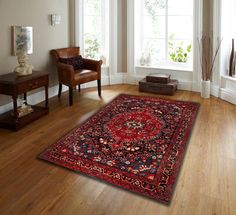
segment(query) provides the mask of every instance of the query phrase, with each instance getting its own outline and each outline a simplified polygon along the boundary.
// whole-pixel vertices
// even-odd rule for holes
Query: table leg
[[[24,95],[24,99],[27,105],[27,93],[25,91]]]
[[[17,118],[18,118],[17,104],[17,96],[12,96],[13,102],[13,103],[14,117]]]
[[[45,88],[45,107],[48,108],[48,85],[46,85]]]

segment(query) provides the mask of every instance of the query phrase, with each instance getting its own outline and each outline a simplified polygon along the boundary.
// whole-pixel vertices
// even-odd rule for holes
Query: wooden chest
[[[146,80],[147,82],[160,83],[166,84],[170,83],[171,79],[170,81],[170,75],[156,73],[153,73],[149,74],[147,77],[146,75]]]
[[[177,80],[170,80],[170,82],[166,84],[160,83],[147,82],[146,78],[139,82],[139,91],[142,92],[147,92],[160,94],[165,95],[174,95],[175,91],[177,90],[177,86],[178,82]]]

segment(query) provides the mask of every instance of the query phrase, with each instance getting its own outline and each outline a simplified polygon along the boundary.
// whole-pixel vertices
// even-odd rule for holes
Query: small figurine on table
[[[17,75],[22,76],[33,74],[32,73],[33,66],[28,64],[28,57],[26,53],[25,52],[21,52],[17,54],[17,61],[18,59],[19,66],[16,67],[14,71],[15,73],[16,71]]]

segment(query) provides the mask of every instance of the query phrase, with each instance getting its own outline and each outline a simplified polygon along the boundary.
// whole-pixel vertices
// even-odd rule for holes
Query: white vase
[[[140,59],[140,65],[143,66],[145,65],[146,61],[145,56],[144,58],[144,54],[143,53]]]
[[[201,97],[206,98],[210,98],[210,87],[211,83],[210,80],[206,81],[202,80],[201,85]]]

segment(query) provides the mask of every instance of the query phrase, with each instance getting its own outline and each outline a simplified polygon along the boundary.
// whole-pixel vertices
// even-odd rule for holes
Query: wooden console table
[[[13,101],[13,110],[7,112],[1,115],[0,116],[0,127],[3,128],[14,130],[16,131],[44,115],[48,114],[49,110],[48,105],[48,89],[49,81],[48,74],[45,72],[33,71],[32,75],[23,76],[19,76],[15,73],[11,73],[0,76],[0,94],[8,95],[12,97]],[[27,100],[27,92],[41,87],[45,87],[45,107],[37,106],[32,106],[33,112],[21,117],[18,116],[17,103],[17,99],[19,94],[24,94],[24,100]]]

